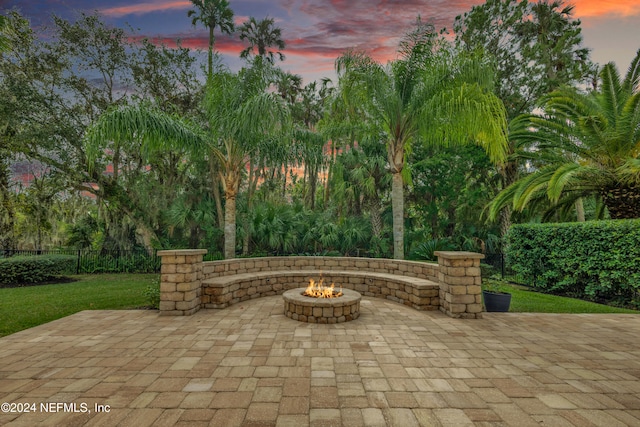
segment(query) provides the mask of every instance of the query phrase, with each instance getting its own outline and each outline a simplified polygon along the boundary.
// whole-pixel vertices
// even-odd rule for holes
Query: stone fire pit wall
[[[223,308],[241,301],[264,296],[281,294],[288,289],[307,285],[308,277],[318,278],[320,274],[328,281],[341,278],[349,279],[342,283],[345,287],[356,290],[364,296],[384,298],[422,310],[440,310],[452,317],[465,318],[480,318],[482,311],[479,262],[484,256],[480,254],[467,252],[437,252],[438,264],[434,263],[372,258],[332,257],[277,257],[249,258],[202,262],[205,250],[174,250],[157,252],[162,260],[160,315],[191,315],[200,308]],[[289,284],[283,275],[299,275],[301,280]]]

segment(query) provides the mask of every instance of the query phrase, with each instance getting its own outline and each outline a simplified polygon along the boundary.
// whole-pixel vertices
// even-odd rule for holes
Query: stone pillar
[[[195,250],[168,250],[158,251],[157,255],[161,258],[160,308],[160,315],[173,315],[178,316],[191,315],[199,310],[201,305],[201,288],[203,261],[203,257],[208,251],[200,248]]]
[[[468,252],[435,251],[435,255],[438,257],[439,271],[439,284],[440,310],[453,318],[482,318],[481,277],[480,260],[484,258],[483,254]]]

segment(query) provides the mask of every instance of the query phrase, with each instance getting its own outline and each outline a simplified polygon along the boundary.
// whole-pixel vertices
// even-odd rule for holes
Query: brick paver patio
[[[154,311],[87,311],[0,339],[0,402],[14,403],[12,410],[29,403],[31,413],[0,413],[0,425],[17,426],[49,425],[54,426],[294,426],[499,426],[640,426],[640,315],[611,315],[486,314],[483,320],[456,320],[437,312],[422,312],[383,300],[363,298],[359,320],[335,325],[310,325],[284,317],[281,296],[252,300],[223,310],[206,310],[189,317],[161,317]]]

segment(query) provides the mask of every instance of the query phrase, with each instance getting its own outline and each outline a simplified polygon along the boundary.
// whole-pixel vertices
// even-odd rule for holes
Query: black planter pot
[[[510,305],[511,298],[511,294],[507,293],[499,293],[487,291],[483,291],[483,298],[485,307],[487,312],[508,312]]]

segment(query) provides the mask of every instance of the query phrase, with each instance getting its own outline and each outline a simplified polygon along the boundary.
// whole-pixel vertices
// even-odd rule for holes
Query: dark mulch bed
[[[33,283],[0,283],[0,289],[5,288],[15,288],[36,286],[58,284],[62,284],[76,282],[77,279],[66,277],[58,277],[60,278],[53,279],[45,282]]]

